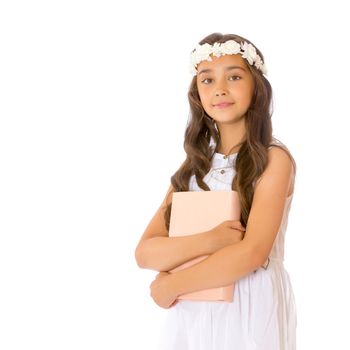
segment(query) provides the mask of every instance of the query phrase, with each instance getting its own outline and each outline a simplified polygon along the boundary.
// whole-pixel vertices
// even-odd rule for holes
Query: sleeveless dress
[[[177,304],[166,310],[165,321],[162,325],[161,334],[158,339],[159,350],[296,350],[296,330],[297,320],[295,299],[289,275],[283,264],[284,256],[284,244],[289,212],[293,194],[286,198],[283,218],[269,257],[270,261],[266,269],[262,267],[240,279],[235,281],[233,302],[178,300]],[[230,190],[235,171],[233,166],[237,153],[226,156],[215,152],[212,159],[212,167],[203,179],[211,190]],[[189,185],[189,191],[203,191],[198,185],[193,175],[190,179]]]

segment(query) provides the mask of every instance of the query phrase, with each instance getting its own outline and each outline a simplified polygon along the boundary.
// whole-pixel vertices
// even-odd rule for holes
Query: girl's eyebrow
[[[227,71],[235,69],[240,69],[244,71],[246,71],[246,69],[240,66],[228,66],[224,69]],[[205,69],[201,70],[198,74],[198,76],[203,73],[209,72],[213,72],[212,71],[211,69]]]

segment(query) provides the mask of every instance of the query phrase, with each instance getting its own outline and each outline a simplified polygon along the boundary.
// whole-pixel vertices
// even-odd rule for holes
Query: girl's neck
[[[238,152],[241,146],[245,139],[246,132],[245,127],[245,122],[243,118],[239,121],[231,124],[227,124],[216,122],[219,130],[220,138],[218,150],[217,152],[223,154],[227,155]]]

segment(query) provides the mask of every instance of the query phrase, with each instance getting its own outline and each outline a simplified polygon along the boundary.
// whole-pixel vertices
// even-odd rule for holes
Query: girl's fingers
[[[234,228],[245,231],[245,230],[244,226],[239,222],[241,221],[233,220],[233,224],[232,222],[233,228]]]

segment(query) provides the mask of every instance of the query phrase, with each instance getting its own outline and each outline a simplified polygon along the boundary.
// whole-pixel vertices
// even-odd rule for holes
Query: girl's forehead
[[[234,65],[240,66],[245,68],[246,66],[245,60],[242,58],[240,54],[227,54],[229,55],[224,55],[219,57],[211,55],[212,61],[208,61],[206,60],[202,61],[198,64],[197,69],[198,72],[203,69],[211,69],[220,68],[221,66]]]

